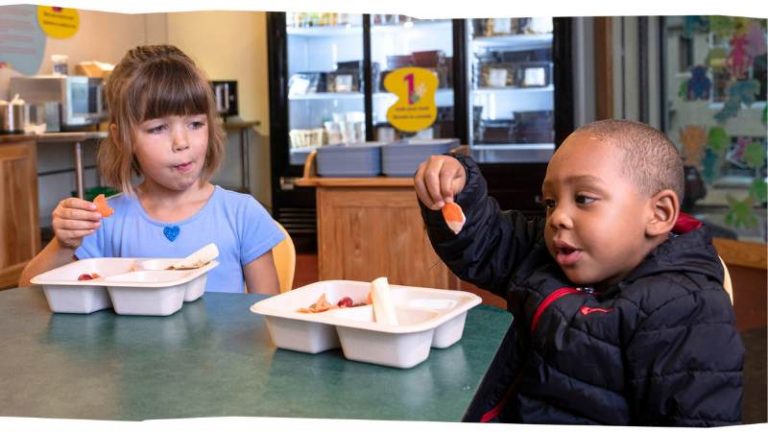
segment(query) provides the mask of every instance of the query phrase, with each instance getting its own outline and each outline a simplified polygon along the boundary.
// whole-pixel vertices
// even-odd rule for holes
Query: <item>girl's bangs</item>
[[[140,103],[135,107],[140,111],[136,117],[141,121],[173,115],[185,115],[208,114],[210,106],[211,90],[208,83],[193,71],[179,65],[160,64],[149,70],[143,83],[135,88],[139,95]]]

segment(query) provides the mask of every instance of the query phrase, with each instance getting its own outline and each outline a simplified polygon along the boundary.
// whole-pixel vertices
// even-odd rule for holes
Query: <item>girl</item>
[[[272,294],[278,293],[278,279],[270,250],[284,238],[282,233],[266,211],[252,196],[226,190],[209,182],[223,159],[224,136],[216,116],[211,87],[203,73],[188,56],[172,45],[139,46],[129,51],[116,67],[108,80],[105,91],[110,113],[109,137],[99,146],[98,163],[102,177],[107,183],[121,189],[122,193],[109,199],[109,205],[115,210],[112,216],[103,218],[93,203],[75,198],[62,199],[52,214],[55,238],[24,268],[19,285],[25,286],[33,276],[76,259],[96,257],[183,257],[214,241],[220,252],[218,266],[209,272],[206,291],[243,292],[243,279],[248,292]],[[132,182],[133,173],[141,177],[136,187]]]

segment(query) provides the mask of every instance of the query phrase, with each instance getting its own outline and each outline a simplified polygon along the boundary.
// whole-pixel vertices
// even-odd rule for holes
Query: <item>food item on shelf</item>
[[[107,202],[106,198],[104,194],[99,194],[94,198],[93,202],[96,206],[98,211],[104,217],[109,217],[114,213],[114,209],[110,207]]]
[[[78,276],[78,281],[85,281],[90,280],[97,279],[101,277],[98,273],[83,273]]]
[[[387,278],[385,277],[380,277],[372,281],[371,291],[370,291],[372,300],[375,322],[388,325],[398,325],[396,313]]]
[[[454,234],[458,234],[461,230],[465,224],[466,218],[460,206],[454,202],[447,202],[442,209],[442,213],[445,221],[449,228]]]

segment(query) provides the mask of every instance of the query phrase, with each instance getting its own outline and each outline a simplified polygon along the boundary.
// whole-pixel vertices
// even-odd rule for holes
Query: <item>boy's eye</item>
[[[547,199],[545,198],[542,202],[543,206],[548,210],[555,208],[556,202],[554,199]]]
[[[575,201],[578,204],[589,204],[595,201],[597,199],[596,198],[589,196],[581,194],[580,194],[576,196]]]

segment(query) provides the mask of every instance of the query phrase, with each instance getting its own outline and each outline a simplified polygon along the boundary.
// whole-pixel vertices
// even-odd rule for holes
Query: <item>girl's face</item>
[[[198,184],[205,162],[208,145],[208,120],[205,114],[178,116],[174,115],[147,120],[139,124],[135,132],[133,152],[141,168],[145,181],[155,186],[172,191],[185,191]]]
[[[641,262],[649,249],[646,237],[646,225],[653,213],[650,198],[641,193],[632,180],[623,173],[622,150],[587,133],[579,133],[569,136],[552,158],[548,166],[543,186],[543,199],[548,211],[545,229],[545,240],[549,251],[571,282],[581,285],[588,285],[617,282]]]

